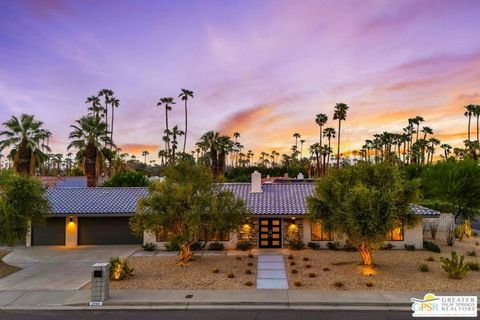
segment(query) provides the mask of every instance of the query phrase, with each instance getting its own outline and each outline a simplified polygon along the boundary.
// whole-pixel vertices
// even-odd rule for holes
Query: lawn
[[[425,239],[436,243],[441,247],[442,253],[437,253],[421,250],[414,251],[400,250],[379,250],[374,252],[374,262],[378,267],[379,273],[374,276],[363,276],[357,270],[360,260],[359,254],[355,252],[321,250],[315,251],[311,250],[291,251],[294,259],[290,260],[285,256],[290,289],[322,290],[326,291],[337,290],[363,290],[412,291],[475,291],[480,290],[480,272],[470,271],[464,279],[458,280],[448,279],[447,274],[442,269],[439,257],[449,257],[452,250],[461,255],[465,254],[465,261],[480,262],[480,246],[475,245],[480,239],[464,239],[461,243],[457,240],[453,247],[447,247],[444,234],[437,234],[437,240]],[[419,268],[423,264],[427,264],[430,272],[421,272]],[[476,252],[477,257],[467,257],[466,252],[472,250]],[[426,261],[428,257],[433,257],[435,261]],[[313,273],[316,277],[311,278],[309,273]],[[300,282],[300,286],[295,286],[295,282]],[[298,273],[291,273],[294,268]],[[295,266],[290,265],[293,260]],[[307,258],[311,261],[302,261]]]
[[[7,264],[6,264],[2,261],[3,257],[7,255],[9,252],[10,251],[6,251],[0,250],[0,278],[2,278],[16,272],[20,270],[21,269]]]
[[[120,281],[111,281],[111,289],[219,289],[251,289],[255,288],[256,279],[257,259],[244,256],[231,256],[230,255],[214,255],[194,256],[194,260],[189,265],[181,267],[176,265],[177,257],[173,256],[133,257],[127,258],[134,270],[134,276],[126,280]],[[227,278],[228,273],[233,273],[234,278]],[[245,286],[247,281],[251,282],[252,286]],[[246,274],[247,269],[251,270],[252,274]],[[218,273],[213,273],[214,269],[218,269]],[[252,262],[252,266],[247,265]]]

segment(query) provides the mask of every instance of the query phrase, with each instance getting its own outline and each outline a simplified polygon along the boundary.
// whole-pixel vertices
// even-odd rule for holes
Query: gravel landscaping
[[[6,251],[0,250],[0,278],[2,278],[16,272],[20,270],[21,269],[7,264],[6,264],[2,261],[3,257],[7,255],[11,251]]]
[[[475,291],[480,290],[480,271],[470,271],[464,279],[458,280],[447,279],[447,275],[442,269],[439,257],[450,257],[450,251],[455,251],[460,255],[465,255],[465,262],[472,261],[480,263],[480,246],[475,245],[480,239],[464,239],[461,243],[457,240],[453,247],[447,247],[444,234],[437,234],[437,240],[431,240],[426,236],[425,240],[434,242],[441,247],[442,253],[436,253],[423,250],[414,251],[400,250],[379,250],[374,252],[374,262],[378,267],[379,273],[374,276],[365,276],[358,273],[357,269],[361,260],[358,252],[354,252],[323,250],[316,251],[312,250],[292,251],[293,261],[285,257],[290,289],[301,289],[330,291],[335,290],[364,290],[439,291]],[[423,264],[427,264],[430,272],[421,272],[419,267]],[[468,257],[465,252],[475,250],[477,257]],[[426,261],[428,257],[433,257],[435,261]],[[291,273],[294,268],[298,273]],[[310,261],[303,261],[307,257]],[[296,264],[290,265],[292,261]]]
[[[215,255],[195,256],[193,261],[189,265],[182,267],[176,265],[177,257],[173,256],[131,257],[127,259],[134,269],[134,276],[126,280],[120,281],[111,281],[111,289],[220,289],[239,289],[243,290],[254,289],[256,284],[256,280],[257,258],[250,258],[246,256],[229,256],[223,255]],[[234,278],[228,278],[229,273],[233,273]],[[252,283],[251,287],[244,284],[248,282]],[[214,269],[218,269],[218,273],[213,273]],[[246,274],[247,270],[251,270],[251,274]],[[249,262],[254,264],[248,267]]]

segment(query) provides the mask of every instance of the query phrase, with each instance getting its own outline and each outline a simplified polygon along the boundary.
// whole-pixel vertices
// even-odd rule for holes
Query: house
[[[172,234],[167,232],[160,232],[156,234],[145,232],[141,238],[133,235],[128,225],[128,218],[134,214],[138,200],[148,194],[147,188],[53,188],[47,190],[47,196],[51,204],[53,213],[44,226],[32,226],[32,231],[27,243],[33,245],[86,245],[154,243],[163,250]],[[232,192],[239,198],[244,200],[253,214],[251,221],[247,224],[240,226],[237,231],[229,233],[218,232],[209,236],[208,241],[221,241],[227,249],[233,249],[239,240],[248,240],[259,248],[282,248],[287,246],[290,238],[305,242],[316,242],[324,246],[331,241],[343,241],[337,235],[325,231],[319,221],[313,222],[306,218],[307,208],[305,199],[314,192],[314,182],[299,180],[263,183],[259,172],[254,172],[250,183],[224,183],[221,188]],[[427,218],[439,218],[440,212],[412,204],[412,209],[418,216],[418,222],[412,229],[399,225],[391,232],[386,240],[397,248],[404,248],[404,244],[412,244],[419,248],[423,247],[423,236],[422,219]]]

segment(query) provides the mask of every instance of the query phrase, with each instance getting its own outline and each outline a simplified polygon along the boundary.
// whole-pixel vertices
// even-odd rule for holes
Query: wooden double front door
[[[259,218],[259,248],[282,248],[282,218]]]

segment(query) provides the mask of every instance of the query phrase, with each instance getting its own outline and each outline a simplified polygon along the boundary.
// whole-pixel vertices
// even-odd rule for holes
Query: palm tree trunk
[[[97,151],[96,147],[92,144],[88,143],[86,147],[85,162],[85,166],[84,170],[87,177],[87,187],[96,187],[97,183],[97,174],[96,165]]]
[[[340,145],[341,129],[341,120],[339,119],[338,135],[337,146],[337,168],[339,167],[340,159]]]
[[[479,135],[479,124],[480,112],[477,116],[477,120],[476,118],[477,122],[476,123],[477,127],[476,132],[477,130],[476,134],[477,132],[477,141],[480,142]]]
[[[468,121],[468,142],[470,142],[470,133],[471,121],[471,117],[469,114]]]
[[[168,109],[166,105],[165,109],[166,121],[166,128],[167,132],[169,130],[168,123]],[[170,145],[168,141],[166,142],[167,156],[171,155],[170,154]]]
[[[327,162],[327,166],[331,165],[330,164],[330,151],[328,153]],[[329,151],[331,148],[331,137],[328,137],[328,143]]]
[[[112,109],[111,126],[111,138],[110,149],[111,149],[113,142],[113,138],[114,122],[114,107],[112,103]]]
[[[30,148],[28,148],[26,140],[23,140],[17,150],[17,154],[15,155],[16,161],[14,159],[14,166],[18,174],[23,175],[29,176],[31,174],[31,170],[32,152]]]
[[[185,99],[185,129],[184,140],[183,149],[183,153],[185,153],[186,144],[187,136],[188,127],[187,110],[187,99]]]

